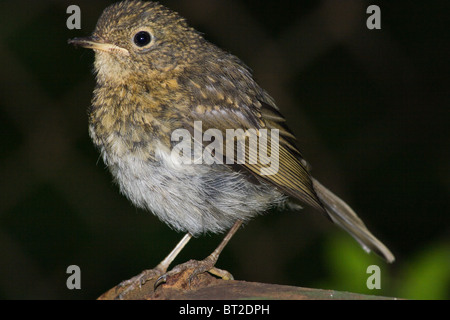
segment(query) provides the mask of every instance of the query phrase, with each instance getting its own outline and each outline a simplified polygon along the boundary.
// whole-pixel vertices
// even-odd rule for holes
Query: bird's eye
[[[143,47],[147,45],[151,42],[152,38],[149,32],[145,31],[140,31],[136,33],[133,39],[134,42],[136,46],[141,47]]]

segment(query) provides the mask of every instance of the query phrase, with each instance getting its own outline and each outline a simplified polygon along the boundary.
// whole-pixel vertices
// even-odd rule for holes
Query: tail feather
[[[368,252],[372,251],[384,258],[387,262],[391,263],[394,262],[395,258],[388,248],[374,236],[372,234],[367,228],[362,221],[348,205],[316,180],[312,177],[313,186],[318,198],[322,203],[331,220],[345,230],[357,240],[364,250]]]

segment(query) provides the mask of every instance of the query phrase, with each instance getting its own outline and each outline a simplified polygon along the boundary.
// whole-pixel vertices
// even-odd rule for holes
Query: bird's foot
[[[127,294],[138,288],[140,289],[144,284],[150,280],[154,279],[158,279],[165,272],[157,267],[153,269],[145,270],[138,275],[128,280],[122,281],[116,288],[117,291],[121,290],[116,299],[120,300],[124,299]]]
[[[214,266],[217,259],[214,259],[210,256],[205,259],[200,261],[196,260],[190,260],[182,264],[176,266],[170,271],[166,273],[161,275],[156,281],[154,285],[155,290],[159,285],[167,282],[170,277],[177,275],[183,272],[188,270],[192,270],[191,274],[188,277],[188,283],[190,288],[191,282],[200,274],[207,272],[212,274],[225,280],[234,280],[232,274],[225,270],[219,269]]]

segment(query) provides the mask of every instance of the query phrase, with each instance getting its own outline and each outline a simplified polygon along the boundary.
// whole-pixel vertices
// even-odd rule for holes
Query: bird
[[[294,203],[308,204],[350,234],[368,252],[372,251],[390,263],[396,260],[390,250],[369,231],[363,222],[347,204],[312,176],[310,166],[298,148],[296,138],[274,100],[254,79],[251,69],[237,57],[210,42],[176,12],[157,2],[132,0],[114,3],[103,11],[92,34],[88,37],[69,39],[70,44],[95,51],[94,71],[96,82],[91,105],[88,109],[89,121],[89,134],[122,193],[136,206],[150,211],[173,229],[186,234],[172,251],[155,268],[147,270],[125,283],[131,287],[142,284],[156,276],[155,287],[165,282],[172,275],[187,269],[193,270],[188,280],[202,273],[209,272],[224,279],[233,279],[232,274],[215,266],[221,252],[239,228],[253,218],[273,208],[284,208]],[[168,271],[169,266],[192,237],[226,232],[225,237],[216,249],[203,260],[190,260]],[[262,151],[249,141],[266,144]]]

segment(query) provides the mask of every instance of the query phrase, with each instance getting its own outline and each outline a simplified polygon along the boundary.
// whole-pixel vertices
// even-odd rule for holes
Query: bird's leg
[[[208,272],[222,278],[222,279],[227,280],[233,279],[233,277],[228,271],[219,269],[214,267],[218,259],[220,254],[229,241],[233,236],[242,224],[244,222],[241,220],[237,220],[219,245],[208,257],[203,260],[199,261],[195,260],[191,260],[185,263],[176,266],[170,271],[160,276],[155,283],[155,288],[161,284],[166,282],[167,278],[172,275],[177,274],[187,269],[195,269],[189,277],[189,282],[198,275],[205,272]]]
[[[162,273],[166,272],[169,266],[184,247],[189,241],[192,237],[191,233],[187,233],[175,247],[164,260],[163,260],[154,268],[157,270],[161,272]]]
[[[138,275],[128,280],[123,281],[119,285],[119,287],[128,287],[120,294],[119,298],[125,296],[128,292],[133,290],[137,287],[141,287],[143,285],[149,280],[160,276],[166,272],[169,266],[173,261],[179,253],[189,241],[192,237],[191,233],[187,233],[169,254],[153,269],[145,270]]]

